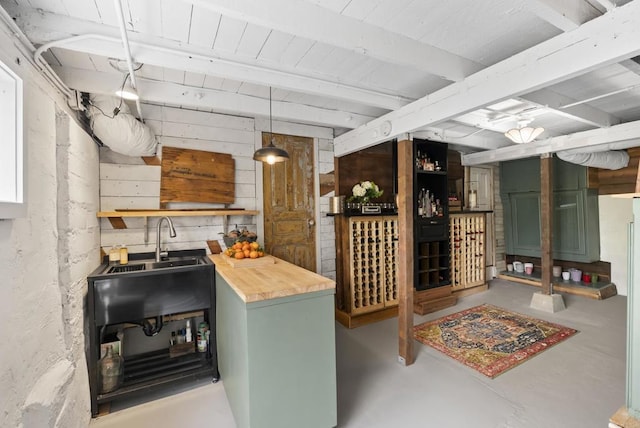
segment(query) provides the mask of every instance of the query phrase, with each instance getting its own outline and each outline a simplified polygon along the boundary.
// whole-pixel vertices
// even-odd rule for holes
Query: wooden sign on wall
[[[221,203],[228,204],[233,203],[235,199],[235,164],[232,155],[205,151],[168,147],[163,147],[162,152],[160,192],[160,207],[165,209],[168,202],[176,202]]]

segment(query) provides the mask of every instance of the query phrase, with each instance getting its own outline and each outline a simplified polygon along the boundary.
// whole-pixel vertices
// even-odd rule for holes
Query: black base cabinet
[[[89,328],[87,356],[92,416],[98,416],[98,406],[116,399],[144,394],[167,385],[210,377],[215,382],[219,377],[217,362],[215,312],[215,268],[204,250],[196,253],[188,249],[190,256],[201,257],[203,262],[195,266],[187,266],[149,271],[139,271],[120,274],[109,274],[107,260],[88,277],[87,312]],[[194,312],[201,312],[210,329],[209,348],[204,352],[189,352],[183,355],[171,354],[169,346],[160,350],[128,356],[124,361],[124,382],[118,389],[107,393],[100,393],[99,369],[100,349],[108,327],[131,323],[135,325],[148,318],[169,316],[180,319],[181,314],[190,319]],[[151,252],[137,255],[130,255],[129,264],[134,265],[142,259],[155,257]],[[197,325],[192,327],[194,351],[196,346]],[[166,279],[169,274],[171,280]]]
[[[447,144],[425,140],[414,139],[414,230],[415,290],[420,291],[451,284],[450,277],[449,224],[447,164]],[[428,197],[422,196],[428,191]]]

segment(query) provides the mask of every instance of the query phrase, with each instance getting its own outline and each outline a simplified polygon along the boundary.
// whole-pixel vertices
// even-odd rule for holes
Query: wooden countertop
[[[275,258],[275,263],[251,267],[244,267],[234,268],[224,260],[227,256],[218,254],[209,256],[215,265],[217,271],[244,302],[249,303],[331,289],[335,289],[335,281],[294,265],[281,259]]]

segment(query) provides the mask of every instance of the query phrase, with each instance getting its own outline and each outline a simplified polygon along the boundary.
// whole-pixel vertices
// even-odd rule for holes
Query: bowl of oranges
[[[236,259],[255,259],[265,256],[264,251],[258,242],[236,241],[233,245],[227,248],[223,253],[227,256]]]

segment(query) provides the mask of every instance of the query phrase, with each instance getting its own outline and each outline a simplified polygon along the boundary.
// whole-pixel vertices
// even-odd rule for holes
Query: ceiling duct
[[[122,102],[120,98],[104,95],[91,94],[89,106],[87,110],[91,128],[96,136],[107,146],[115,152],[130,156],[152,156],[156,155],[157,144],[155,136],[149,127],[135,118],[126,104]]]
[[[585,153],[585,152],[560,151],[556,153],[559,159],[568,162],[589,167],[614,170],[625,168],[628,164],[630,158],[627,152],[622,150],[609,150],[609,151]]]

